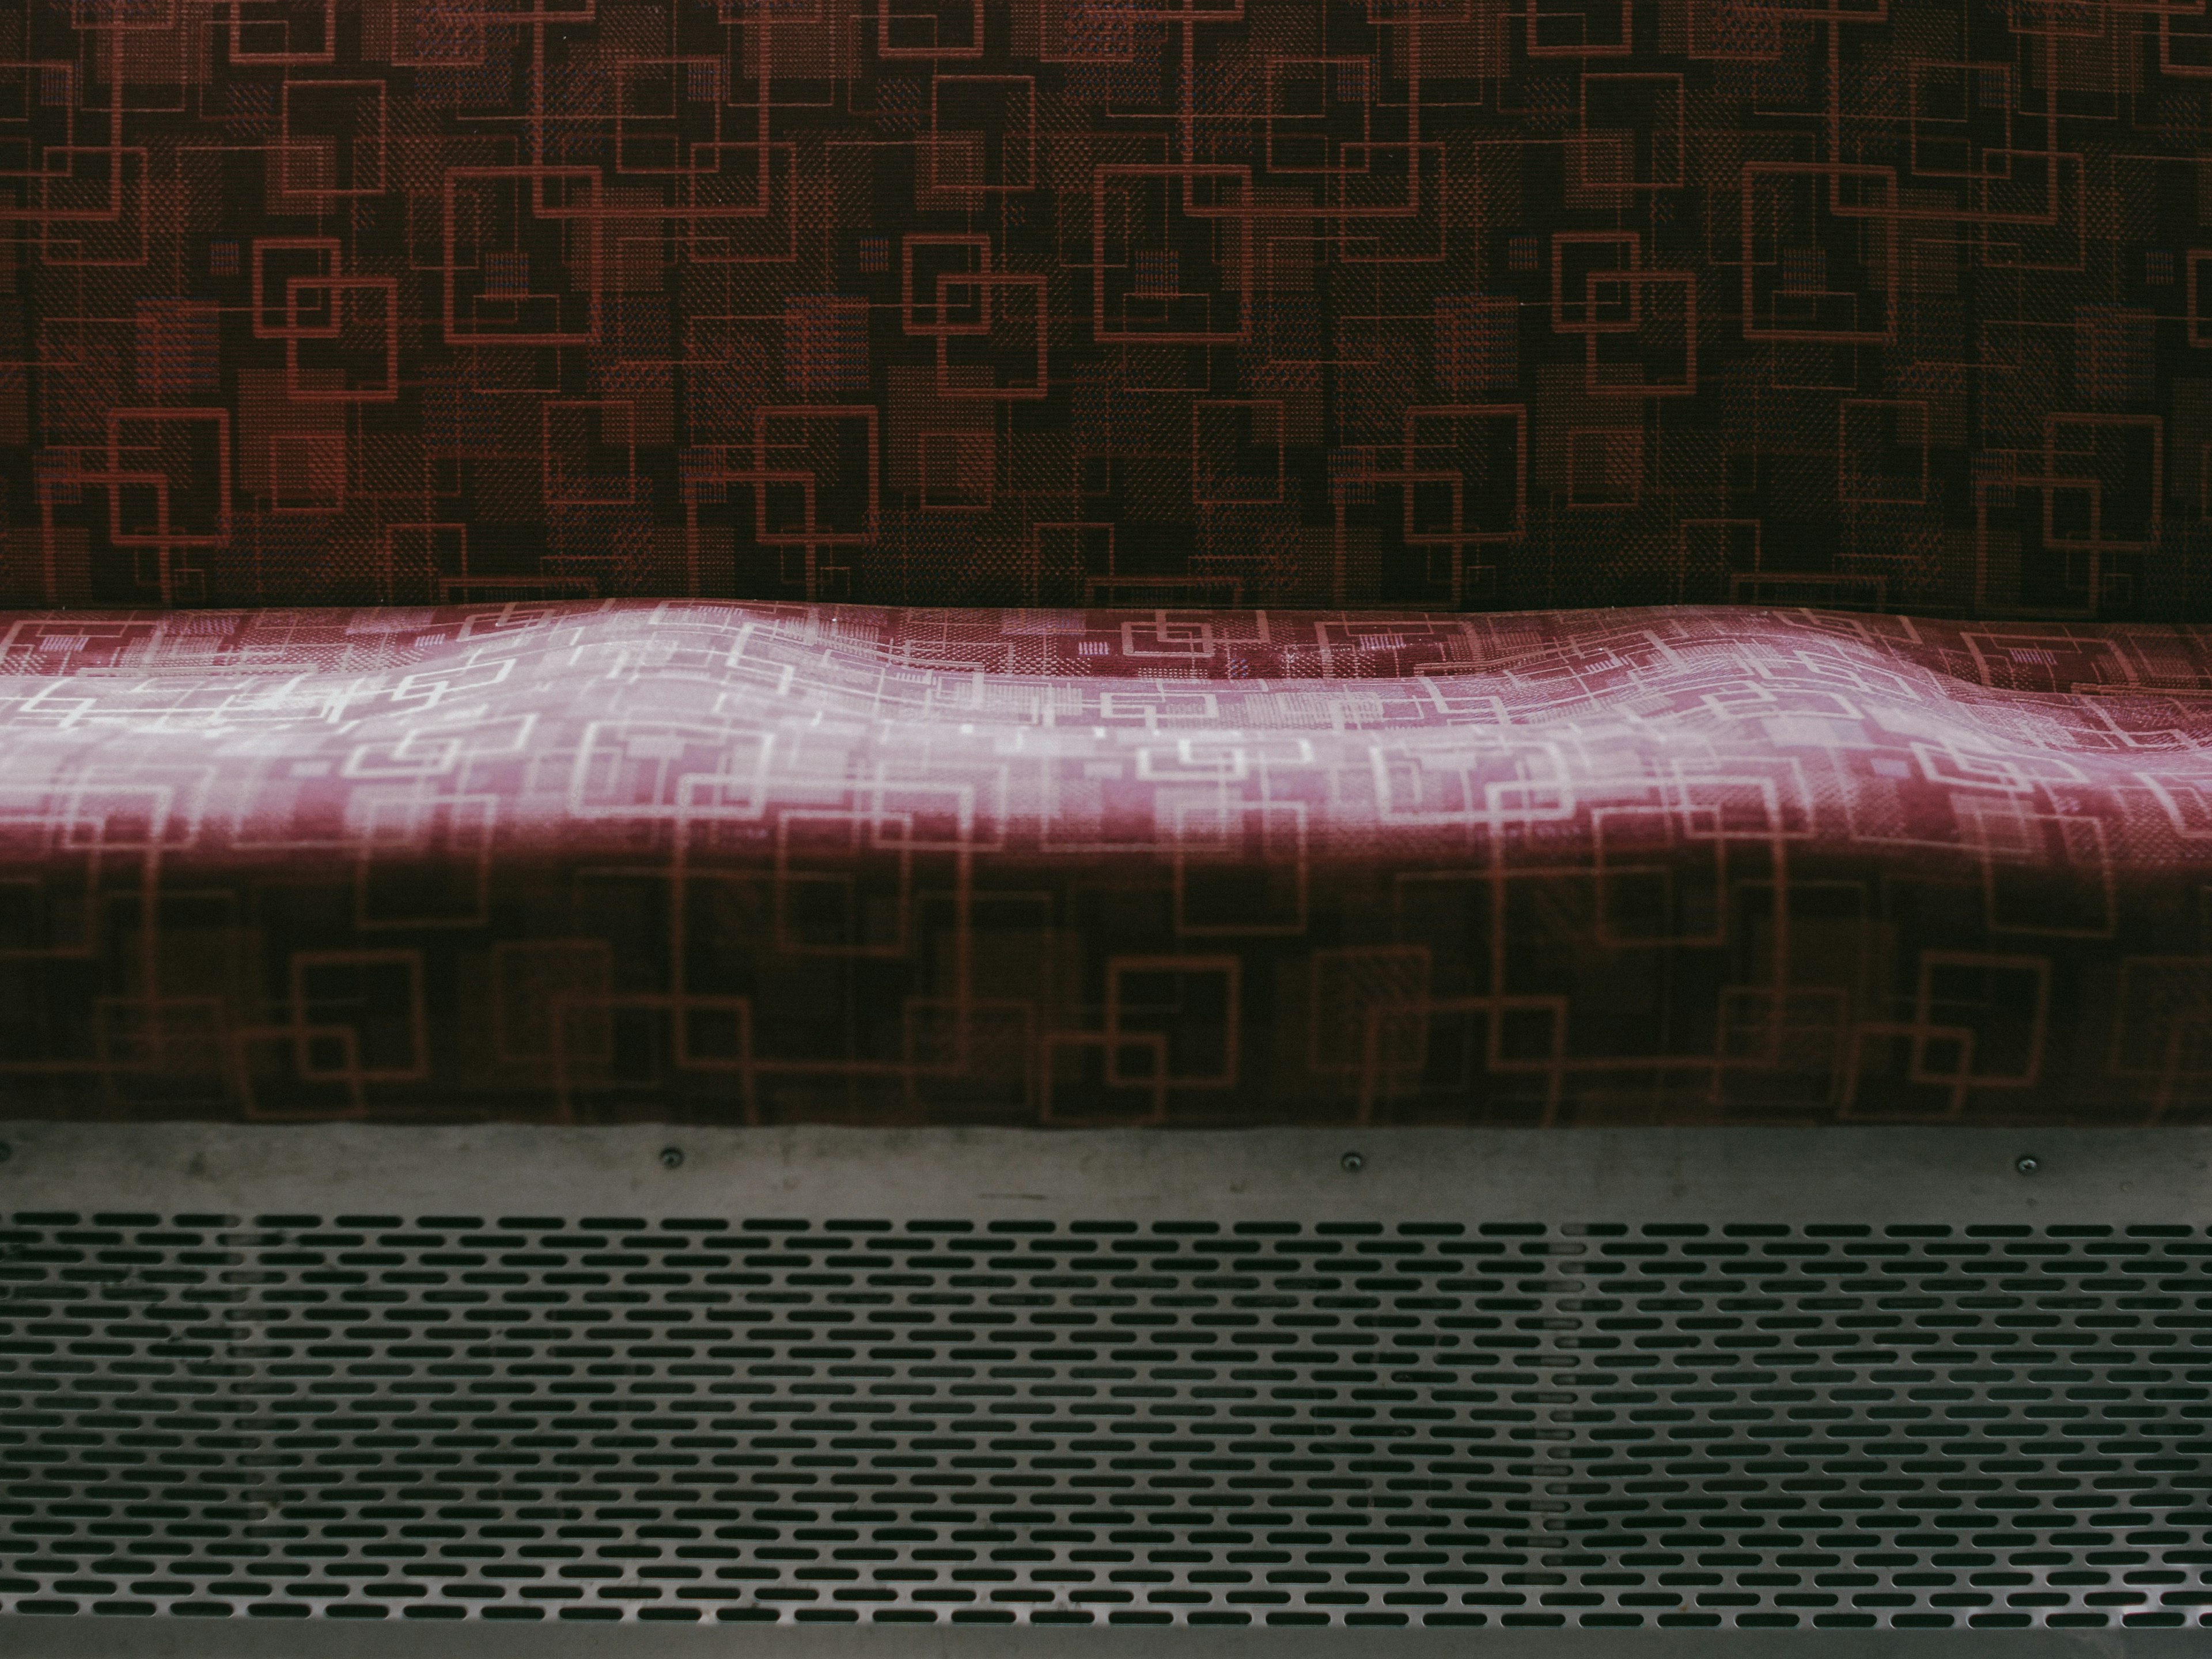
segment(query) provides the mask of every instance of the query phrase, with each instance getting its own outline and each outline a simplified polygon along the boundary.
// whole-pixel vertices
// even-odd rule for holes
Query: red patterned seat
[[[956,1119],[1026,1123],[2164,1117],[2212,1090],[2212,804],[2193,780],[2207,722],[2196,626],[2212,617],[2212,34],[2203,4],[1503,4],[1110,0],[143,4],[0,6],[0,598],[15,675],[0,782],[0,1095],[21,1111]]]
[[[1248,611],[909,611],[721,603],[598,601],[404,609],[17,615],[6,620],[0,725],[0,1084],[18,1112],[1039,1124],[2151,1120],[2195,1114],[2212,1091],[2212,630],[2148,625],[1942,623],[1837,613],[1690,608],[1492,616]]]

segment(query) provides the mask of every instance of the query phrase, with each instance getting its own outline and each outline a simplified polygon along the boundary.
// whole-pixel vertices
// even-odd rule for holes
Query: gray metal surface
[[[1614,1641],[1905,1653],[1938,1634],[2093,1653],[2202,1632],[2212,1611],[2212,1278],[2205,1134],[1875,1131],[1172,1135],[945,1132],[115,1127],[21,1124],[0,1129],[0,1640],[6,1652],[410,1652],[546,1641],[901,1652],[1164,1643],[1190,1651]]]
[[[2032,1220],[2062,1208],[2071,1219],[2103,1220],[2194,1213],[2206,1208],[2212,1130],[1976,1130],[1932,1128],[1443,1131],[1059,1132],[665,1127],[422,1128],[0,1122],[12,1159],[0,1165],[0,1202],[73,1207],[471,1210],[595,1214],[616,1205],[656,1213],[940,1214],[968,1218],[1206,1216],[1217,1218],[1554,1219],[1603,1213],[1644,1219]],[[2021,1157],[2036,1159],[2036,1176],[2017,1174]]]

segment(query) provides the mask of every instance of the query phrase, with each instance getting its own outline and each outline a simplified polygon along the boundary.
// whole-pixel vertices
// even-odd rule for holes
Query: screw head
[[[1364,1168],[1365,1160],[1361,1153],[1356,1151],[1345,1152],[1340,1161],[1341,1167],[1346,1173],[1354,1174],[1359,1173]]]
[[[659,1154],[660,1162],[667,1168],[674,1169],[682,1165],[684,1161],[684,1152],[679,1148],[673,1146],[663,1148]]]
[[[2016,1159],[2014,1166],[2017,1172],[2023,1176],[2037,1175],[2041,1166],[2039,1159],[2033,1155],[2022,1155]]]

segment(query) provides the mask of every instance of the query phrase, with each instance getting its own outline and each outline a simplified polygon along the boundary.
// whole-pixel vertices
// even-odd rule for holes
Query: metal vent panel
[[[9,1538],[0,1606],[50,1614],[1404,1626],[2068,1627],[2212,1623],[2212,1240],[2197,1225],[1103,1221],[18,1212],[0,1235],[0,1520]]]
[[[441,1131],[106,1132],[18,1127],[0,1171],[0,1612],[45,1627],[305,1619],[318,1630],[450,1620],[675,1626],[942,1626],[1274,1632],[2158,1632],[2212,1625],[2212,1289],[2200,1137],[2045,1139],[2032,1164],[1990,1137],[1577,1137],[1391,1139],[1350,1161],[1328,1137],[867,1138],[501,1133],[498,1150]]]

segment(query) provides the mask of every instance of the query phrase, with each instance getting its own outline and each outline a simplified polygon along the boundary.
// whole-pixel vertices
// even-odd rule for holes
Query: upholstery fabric
[[[1045,1124],[2166,1120],[2201,1118],[2212,1096],[2212,629],[2160,625],[1947,624],[1837,613],[1714,607],[1506,616],[916,610],[608,601],[403,609],[15,614],[0,619],[0,1098],[8,1112]]]
[[[1960,617],[2187,620],[2212,616],[2207,455],[2212,453],[2212,28],[2201,0],[1621,1],[1000,0],[541,0],[191,3],[40,0],[0,9],[0,599],[21,606],[426,604],[631,595],[928,605],[1282,605],[1486,610],[1725,601]]]

